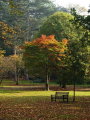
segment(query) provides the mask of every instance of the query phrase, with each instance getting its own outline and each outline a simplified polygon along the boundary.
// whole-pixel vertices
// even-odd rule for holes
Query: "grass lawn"
[[[90,107],[90,92],[88,91],[82,91],[84,92],[78,91],[76,93],[76,102],[73,103],[72,100],[73,95],[73,91],[70,91],[69,102],[69,103],[57,101],[58,102],[51,102],[50,99],[50,95],[55,93],[55,91],[29,91],[11,90],[7,90],[1,89],[0,92],[0,120],[90,120],[90,113],[89,115]]]

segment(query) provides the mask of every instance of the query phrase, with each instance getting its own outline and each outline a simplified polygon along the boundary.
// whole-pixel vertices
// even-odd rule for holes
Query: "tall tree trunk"
[[[74,80],[73,91],[73,102],[75,102],[75,89],[76,87],[75,82],[75,78]]]
[[[16,47],[15,45],[14,51],[14,55],[16,55]]]
[[[29,77],[28,70],[25,71],[26,80],[29,80]]]
[[[66,82],[63,78],[62,82],[61,86],[63,87],[61,88],[66,88]]]
[[[14,76],[15,74],[15,80],[17,86],[18,84],[18,79],[17,74],[17,70],[15,68]]]
[[[3,78],[4,77],[0,77],[0,86],[2,84]]]
[[[47,71],[46,82],[46,90],[49,91],[49,76]]]
[[[49,91],[49,79],[51,78],[49,77],[49,68],[48,68],[48,64],[50,64],[48,63],[49,61],[47,56],[47,64],[46,64],[46,90]],[[47,55],[48,56],[48,55]]]
[[[75,75],[73,79],[73,102],[75,102],[76,94],[75,96],[76,86],[77,75],[77,71],[74,71],[74,75]]]
[[[59,87],[63,86],[62,85],[61,81],[59,81]]]
[[[17,69],[17,65],[15,60],[15,73],[14,71],[16,85],[18,85],[18,80]],[[14,47],[14,55],[18,55],[17,54],[16,44]]]
[[[17,78],[16,85],[19,85],[19,70],[17,70]]]

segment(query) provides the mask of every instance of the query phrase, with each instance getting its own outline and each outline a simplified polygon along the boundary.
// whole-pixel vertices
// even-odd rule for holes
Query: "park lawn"
[[[50,100],[50,95],[55,93],[55,91],[28,91],[10,90],[0,90],[0,119],[3,120],[90,120],[90,114],[89,116],[90,106],[90,94],[89,90],[88,92],[82,91],[84,92],[78,91],[76,91],[76,102],[72,102],[73,91],[70,91],[70,96],[69,103],[64,102],[64,104],[62,101],[52,102]]]
[[[0,90],[0,97],[7,97],[5,96],[12,97],[18,97],[16,96],[22,97],[27,96],[31,97],[33,96],[40,97],[38,96],[43,97],[48,97],[52,94],[55,94],[56,91],[27,91],[13,90]],[[90,91],[76,91],[75,94],[76,92],[76,96],[90,96]],[[72,97],[73,95],[73,91],[67,91],[69,92],[69,96]],[[20,85],[20,87],[21,87],[21,86]],[[22,85],[22,87],[23,87],[23,86]],[[11,88],[12,88],[12,87],[11,86]]]

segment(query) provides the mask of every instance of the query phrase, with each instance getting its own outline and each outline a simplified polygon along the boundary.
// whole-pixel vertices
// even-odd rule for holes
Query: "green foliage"
[[[70,21],[73,20],[73,16],[71,14],[63,12],[56,12],[56,13],[47,18],[47,19],[41,27],[39,32],[38,35],[39,36],[43,34],[50,35],[52,34],[56,36],[55,37],[58,41],[64,38],[71,39],[69,40],[74,39],[78,39],[78,34],[76,34],[77,32],[75,28],[71,23]]]
[[[51,75],[53,71],[55,71],[59,66],[64,65],[64,60],[66,56],[65,57],[65,52],[67,49],[66,50],[67,41],[66,39],[61,42],[56,41],[53,35],[49,36],[44,36],[43,34],[43,36],[39,38],[34,41],[30,42],[27,42],[24,49],[25,49],[23,58],[25,62],[25,64],[29,71],[30,75],[46,77],[47,74]]]
[[[83,15],[78,15],[74,7],[72,10],[71,8],[71,12],[74,17],[74,21],[72,22],[77,23],[75,24],[79,26],[78,27],[82,26],[84,28],[88,30],[90,30],[90,21],[89,23],[90,19],[90,15],[85,16]]]
[[[74,16],[74,20],[72,20],[72,24],[78,29],[80,29],[82,27],[81,31],[80,34],[81,32],[81,37],[79,37],[79,41],[75,42],[75,41],[70,44],[71,53],[71,57],[72,65],[71,65],[72,67],[71,68],[73,69],[73,73],[74,75],[72,76],[76,76],[75,78],[80,81],[80,79],[82,83],[82,79],[83,81],[86,75],[86,72],[88,68],[89,64],[89,56],[90,56],[88,51],[90,38],[89,23],[89,21],[87,21],[87,17],[88,17],[90,16],[85,17],[85,16],[78,15],[75,10],[76,9],[72,9],[72,13]]]
[[[27,41],[31,40],[31,39],[34,34],[38,29],[41,24],[41,19],[48,16],[53,13],[56,9],[56,8],[52,2],[48,0],[42,1],[44,0],[32,0],[34,1],[30,0],[18,0],[20,1],[16,0],[0,0],[0,21],[2,21],[8,25],[8,26],[12,26],[12,28],[18,33],[14,34],[13,42],[12,46],[9,46],[9,47],[6,45],[2,45],[6,51],[6,55],[14,53],[13,52],[14,46],[18,46],[22,44],[23,44],[23,43],[26,39]],[[8,53],[7,52],[8,50]]]
[[[61,80],[59,81],[68,81],[64,79],[69,79],[69,80],[73,81],[74,78],[78,80],[75,80],[81,84],[85,76],[88,61],[87,59],[88,53],[87,44],[89,43],[90,37],[89,35],[90,33],[83,24],[86,25],[83,21],[80,20],[84,19],[84,16],[82,16],[74,14],[77,15],[75,16],[68,13],[60,12],[58,12],[54,14],[50,16],[42,26],[39,31],[38,36],[40,36],[42,34],[47,34],[45,35],[54,34],[56,39],[59,41],[63,38],[67,38],[69,41],[68,48],[69,50],[67,63],[68,67],[64,69],[60,69],[60,71],[59,72],[63,74],[58,76],[64,80],[59,79]],[[87,18],[86,16],[85,20],[86,22],[86,18]],[[72,77],[71,75],[72,72]],[[66,78],[64,77],[67,76]],[[78,20],[77,17],[78,16]]]

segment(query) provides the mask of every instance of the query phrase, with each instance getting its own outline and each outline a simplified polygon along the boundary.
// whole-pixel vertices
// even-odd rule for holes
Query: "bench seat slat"
[[[51,101],[54,101],[52,100],[56,101],[56,99],[63,99],[63,102],[65,98],[66,99],[68,103],[68,98],[69,92],[56,92],[55,95],[51,95]]]

